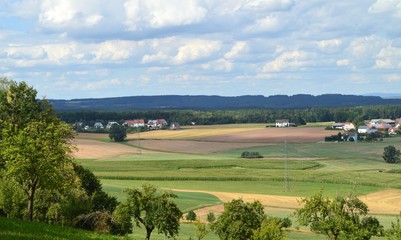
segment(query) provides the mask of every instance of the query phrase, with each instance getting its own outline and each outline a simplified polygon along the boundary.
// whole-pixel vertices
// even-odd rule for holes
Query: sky
[[[152,95],[219,95],[223,96],[295,94],[308,94],[317,95],[331,93],[349,94],[398,93],[401,86],[401,0],[166,0],[0,0],[0,77],[26,82],[37,90],[39,96],[51,99],[93,98]]]

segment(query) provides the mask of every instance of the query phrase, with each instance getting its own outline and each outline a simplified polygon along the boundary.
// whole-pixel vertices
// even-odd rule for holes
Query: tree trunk
[[[34,198],[36,190],[37,181],[33,181],[35,182],[31,185],[31,187],[28,191],[28,219],[29,221],[33,221],[34,203]]]
[[[154,228],[146,228],[146,240],[150,240],[150,236]]]

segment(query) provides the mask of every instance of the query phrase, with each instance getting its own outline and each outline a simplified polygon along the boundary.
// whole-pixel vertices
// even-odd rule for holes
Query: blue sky
[[[27,82],[38,90],[39,96],[54,99],[91,98],[123,96],[176,94],[183,95],[220,95],[224,96],[294,94],[303,93],[316,95],[328,93],[356,94],[377,93],[398,93],[401,86],[401,0],[229,0],[50,0],[0,0],[0,77]]]

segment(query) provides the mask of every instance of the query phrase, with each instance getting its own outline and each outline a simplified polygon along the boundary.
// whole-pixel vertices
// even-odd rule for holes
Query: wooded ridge
[[[216,109],[239,108],[298,108],[321,107],[364,106],[372,105],[401,104],[401,99],[386,99],[376,96],[342,95],[343,94],[325,94],[316,96],[305,94],[292,95],[294,96],[280,95],[275,95],[266,97],[261,95],[248,95],[231,97],[211,95],[174,95],[152,96],[137,96],[125,97],[103,98],[97,98],[62,100],[49,100],[53,105],[56,110],[119,110],[142,109]]]

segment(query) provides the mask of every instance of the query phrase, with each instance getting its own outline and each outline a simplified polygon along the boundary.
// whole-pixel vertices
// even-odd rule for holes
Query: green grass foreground
[[[50,225],[43,223],[23,221],[24,220],[16,220],[0,217],[0,239],[7,240],[72,240],[70,239],[79,240],[115,240],[132,239],[127,237],[119,237],[106,234],[100,234],[92,232],[68,227],[64,227],[57,225]]]

